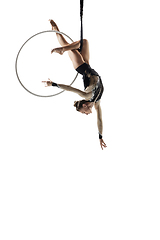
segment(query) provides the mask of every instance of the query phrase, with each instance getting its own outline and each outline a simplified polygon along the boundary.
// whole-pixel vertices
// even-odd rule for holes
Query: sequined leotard
[[[84,90],[85,89],[90,85],[90,78],[88,77],[89,73],[92,77],[94,75],[99,77],[99,78],[96,85],[92,90],[92,97],[88,100],[91,102],[97,102],[101,99],[104,89],[101,78],[97,72],[93,69],[86,63],[84,63],[75,70],[82,75],[83,75]]]

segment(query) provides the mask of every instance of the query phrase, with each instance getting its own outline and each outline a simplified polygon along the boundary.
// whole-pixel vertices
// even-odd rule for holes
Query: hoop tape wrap
[[[66,90],[61,91],[61,92],[51,95],[39,95],[32,92],[27,89],[22,83],[19,77],[17,68],[18,58],[21,51],[25,44],[34,37],[41,34],[49,32],[53,32],[61,34],[65,36],[71,40],[73,42],[74,42],[69,36],[62,32],[57,31],[53,30],[46,30],[48,31],[43,31],[36,34],[32,36],[23,44],[18,53],[16,58],[15,67],[17,77],[21,85],[26,91],[35,96],[42,97],[52,97],[60,94],[64,92]],[[71,86],[75,81],[78,75],[78,73],[77,73],[74,79],[70,85]]]

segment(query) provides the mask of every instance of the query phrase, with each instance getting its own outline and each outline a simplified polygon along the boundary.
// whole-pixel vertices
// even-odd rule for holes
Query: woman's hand
[[[43,81],[41,82],[45,83],[45,87],[51,86],[60,88],[58,84],[54,82],[53,82],[48,78],[49,81]]]
[[[52,84],[53,82],[48,78],[49,81],[43,81],[41,82],[45,84],[45,87],[52,86]]]
[[[98,139],[100,140],[100,144],[103,151],[103,147],[106,148],[107,147],[103,140],[104,139]]]

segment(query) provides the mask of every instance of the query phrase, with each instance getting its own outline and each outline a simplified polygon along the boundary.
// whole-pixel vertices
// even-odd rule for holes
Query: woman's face
[[[85,104],[83,104],[83,106],[80,110],[80,112],[87,115],[91,113],[92,113],[92,107],[90,107]]]

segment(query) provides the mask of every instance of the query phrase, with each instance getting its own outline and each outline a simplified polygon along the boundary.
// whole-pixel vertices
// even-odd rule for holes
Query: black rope
[[[80,18],[81,24],[80,39],[80,45],[79,52],[83,51],[82,50],[83,44],[83,10],[84,0],[80,0]]]

